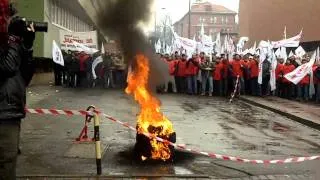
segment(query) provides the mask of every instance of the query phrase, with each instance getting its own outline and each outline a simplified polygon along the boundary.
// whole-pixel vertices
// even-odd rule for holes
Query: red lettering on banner
[[[86,39],[86,43],[93,43],[93,40],[91,39]]]

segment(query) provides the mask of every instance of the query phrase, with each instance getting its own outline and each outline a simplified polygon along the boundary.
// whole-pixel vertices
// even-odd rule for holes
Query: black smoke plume
[[[148,41],[143,32],[141,28],[137,27],[139,23],[146,23],[150,19],[151,11],[151,7],[153,3],[153,0],[108,0],[107,3],[98,3],[98,26],[102,31],[102,32],[108,36],[116,39],[119,43],[123,53],[125,57],[125,61],[130,65],[131,64],[134,72],[135,68],[135,55],[138,53],[142,53],[149,58],[150,66],[150,75],[149,82],[150,88],[154,89],[154,87],[164,81],[167,77],[168,72],[166,64],[159,59],[154,53],[152,49],[153,44],[152,46]]]

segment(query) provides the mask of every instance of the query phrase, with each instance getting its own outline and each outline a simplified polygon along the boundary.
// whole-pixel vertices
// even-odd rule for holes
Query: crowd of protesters
[[[165,83],[163,87],[163,92],[168,92],[170,83],[172,88],[170,88],[172,92],[185,93],[192,95],[224,96],[229,97],[234,90],[236,82],[238,83],[237,95],[269,96],[272,95],[294,100],[293,99],[301,101],[313,101],[320,102],[320,63],[318,62],[313,65],[313,82],[315,86],[315,95],[310,97],[309,94],[310,77],[311,73],[306,76],[296,85],[289,81],[284,77],[286,74],[291,72],[301,64],[307,63],[310,59],[308,56],[298,59],[294,56],[290,57],[285,61],[281,58],[277,58],[276,77],[276,90],[272,91],[270,86],[271,64],[268,60],[263,61],[262,66],[262,84],[258,84],[259,70],[259,55],[247,54],[242,56],[236,53],[232,58],[230,58],[224,55],[216,56],[213,53],[210,57],[204,53],[197,54],[193,54],[191,58],[187,58],[185,54],[180,54],[176,51],[175,54],[159,54],[160,58],[168,64],[168,69],[171,77],[169,82]]]
[[[313,82],[311,81],[310,74],[307,75],[296,85],[289,81],[284,76],[294,70],[300,65],[308,62],[311,58],[307,56],[298,59],[294,56],[290,57],[286,60],[279,58],[277,59],[278,63],[275,71],[276,75],[276,90],[271,91],[270,81],[271,71],[271,63],[267,60],[263,61],[261,70],[262,72],[262,84],[258,83],[260,55],[247,54],[243,55],[236,54],[231,58],[223,54],[217,56],[214,54],[209,55],[204,53],[194,54],[188,59],[186,54],[175,53],[171,55],[167,54],[158,54],[161,60],[167,63],[170,76],[169,80],[163,86],[159,86],[158,91],[163,92],[185,93],[190,95],[215,96],[222,96],[229,97],[234,92],[236,83],[238,83],[237,95],[269,96],[273,95],[292,100],[307,101],[315,101],[320,104],[320,65],[319,61],[315,63],[312,70]],[[63,51],[65,66],[55,65],[55,84],[67,87],[91,87],[114,88],[124,88],[126,84],[127,68],[122,57],[121,53],[109,53],[101,54],[99,53],[90,55],[83,52]],[[309,94],[310,83],[314,83],[315,90],[315,94],[311,96]],[[101,57],[101,61],[97,64],[94,62]]]
[[[77,52],[68,50],[70,51],[63,51],[64,62],[64,66],[58,65],[60,64],[55,64],[54,70],[55,78],[55,85],[61,85],[65,87],[70,87],[74,88],[78,87],[87,88],[97,87],[108,88],[123,88],[125,85],[126,67],[124,63],[123,56],[119,53],[111,53],[107,52],[103,54],[98,53],[90,55],[83,52]]]

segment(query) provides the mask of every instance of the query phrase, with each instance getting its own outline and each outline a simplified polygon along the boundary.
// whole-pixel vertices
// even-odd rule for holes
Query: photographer
[[[31,80],[34,71],[32,60],[32,48],[35,35],[33,24],[28,26],[24,19],[17,17],[10,18],[8,3],[6,0],[0,0],[0,14],[1,28],[0,37],[1,41],[0,48],[0,179],[9,180],[16,179],[15,174],[16,162],[18,150],[20,127],[21,119],[25,117],[26,87]]]

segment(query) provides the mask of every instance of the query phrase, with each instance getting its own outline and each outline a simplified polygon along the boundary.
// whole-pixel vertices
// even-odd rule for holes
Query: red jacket
[[[229,61],[226,59],[224,60],[222,60],[223,68],[223,78],[227,78],[228,76]]]
[[[191,62],[187,62],[186,65],[186,75],[195,75],[197,74],[199,70],[198,66],[194,64],[194,63],[189,60]],[[198,60],[193,60],[196,61]]]
[[[187,61],[185,59],[184,61],[180,60],[177,62],[178,69],[177,74],[176,76],[181,77],[185,77],[186,75],[186,65]]]
[[[309,85],[310,83],[310,75],[307,74],[299,83],[299,85]]]
[[[242,66],[244,66],[244,62],[241,60],[233,60],[231,63],[232,71],[232,75],[233,77],[237,77],[239,75],[241,77],[243,77],[243,73],[241,65]]]
[[[279,80],[279,79],[284,77],[282,76],[283,74],[284,65],[279,63],[278,63],[275,71],[276,75],[276,79]]]
[[[173,76],[175,72],[175,68],[177,61],[178,60],[170,60],[172,61],[167,61],[169,70],[169,74]]]
[[[295,66],[293,65],[284,65],[283,70],[283,74],[285,75],[291,72],[295,69]],[[285,78],[283,78],[283,82],[286,83],[292,83],[289,81]]]
[[[222,79],[222,74],[224,70],[224,64],[220,62],[220,63],[216,65],[215,70],[213,72],[213,79],[217,81],[223,80]]]
[[[82,53],[84,54],[80,54],[79,57],[80,72],[81,71],[86,71],[86,62],[90,56],[86,54]]]
[[[254,78],[258,77],[259,73],[258,61],[257,63],[255,60],[251,60],[249,64],[250,74],[250,78]]]

